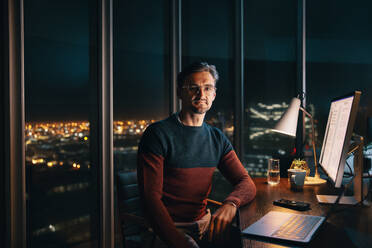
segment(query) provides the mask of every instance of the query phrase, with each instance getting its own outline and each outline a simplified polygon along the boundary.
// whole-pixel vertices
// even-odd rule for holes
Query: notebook
[[[283,212],[275,211],[271,211],[254,223],[242,231],[243,234],[253,235],[263,237],[305,243],[309,243],[315,233],[324,221],[326,217],[320,216],[316,216]]]

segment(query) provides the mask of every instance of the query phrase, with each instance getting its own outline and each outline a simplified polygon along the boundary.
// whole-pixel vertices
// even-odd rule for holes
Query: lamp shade
[[[301,101],[297,98],[293,98],[288,108],[282,116],[278,122],[272,130],[272,131],[284,134],[295,137],[296,135],[296,131],[297,127],[298,117],[300,106]]]

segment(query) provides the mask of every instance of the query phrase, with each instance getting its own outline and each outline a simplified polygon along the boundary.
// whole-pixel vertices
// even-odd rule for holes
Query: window
[[[169,36],[169,5],[168,1],[124,1],[116,0],[114,4],[114,41],[114,96],[113,100],[114,114],[114,171],[137,171],[137,155],[138,145],[143,133],[149,124],[167,117],[169,113],[170,95],[169,87],[170,83]],[[117,237],[122,235],[116,232]]]
[[[96,29],[93,23],[91,12],[98,8],[91,1],[85,0],[52,1],[40,0],[38,1],[25,1],[24,11],[25,19],[25,109],[26,121],[25,130],[27,185],[28,203],[27,216],[29,240],[29,247],[94,247],[98,239],[99,221],[97,179],[97,167],[95,153],[91,152],[95,145],[91,140],[92,133],[90,120],[95,113],[96,106],[93,102],[94,91],[97,87],[90,74],[96,72],[91,70],[92,57],[96,57],[90,48],[93,43],[90,37],[91,28]]]
[[[245,106],[244,147],[244,163],[251,176],[266,176],[267,164],[267,159],[273,157],[281,159],[281,166],[286,167],[290,162],[290,155],[294,147],[294,139],[272,133],[268,130],[273,127],[287,107],[292,97],[300,93],[296,91],[296,73],[297,5],[290,1],[254,1],[245,2],[244,11],[244,77],[245,97],[244,102]]]
[[[115,170],[136,170],[136,159],[138,143],[146,127],[153,122],[166,118],[169,112],[169,50],[168,46],[169,40],[167,28],[169,25],[167,1],[142,1],[115,1],[114,16],[114,148]]]
[[[371,48],[370,44],[372,40],[370,9],[372,8],[372,4],[368,2],[363,2],[363,4],[351,3],[348,1],[331,1],[324,3],[309,1],[307,5],[307,71],[308,103],[314,106],[315,113],[314,118],[317,123],[317,148],[321,149],[326,124],[331,100],[335,97],[341,96],[356,90],[362,91],[358,116],[354,128],[355,133],[364,136],[367,143],[372,141],[371,133],[372,135],[371,126],[367,125],[372,122],[372,69]]]

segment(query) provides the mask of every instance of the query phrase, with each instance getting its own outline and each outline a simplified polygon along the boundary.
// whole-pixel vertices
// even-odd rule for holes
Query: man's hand
[[[219,241],[228,240],[229,238],[231,223],[233,219],[235,216],[237,209],[234,205],[229,203],[225,203],[212,215],[208,234],[208,239],[210,242],[213,241]]]

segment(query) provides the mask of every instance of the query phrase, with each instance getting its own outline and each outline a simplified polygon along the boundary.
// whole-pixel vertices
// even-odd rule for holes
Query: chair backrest
[[[129,172],[123,171],[118,171],[116,176],[117,182],[117,190],[118,198],[117,196],[119,210],[118,208],[120,223],[120,227],[123,239],[123,243],[124,247],[154,247],[156,236],[147,222],[144,217],[137,179],[137,173],[134,171]]]
[[[140,197],[137,180],[137,174],[134,170],[130,172],[118,172],[117,177],[117,182],[119,201],[119,205],[124,212],[143,216],[142,215]]]
[[[128,214],[138,218],[140,220],[144,221],[137,180],[137,174],[135,171],[127,172],[122,171],[117,173],[117,191],[118,195],[117,199],[119,208],[118,208],[120,220],[120,225],[123,238],[127,238],[130,236],[140,235],[143,230],[143,228],[136,219],[128,218]]]

